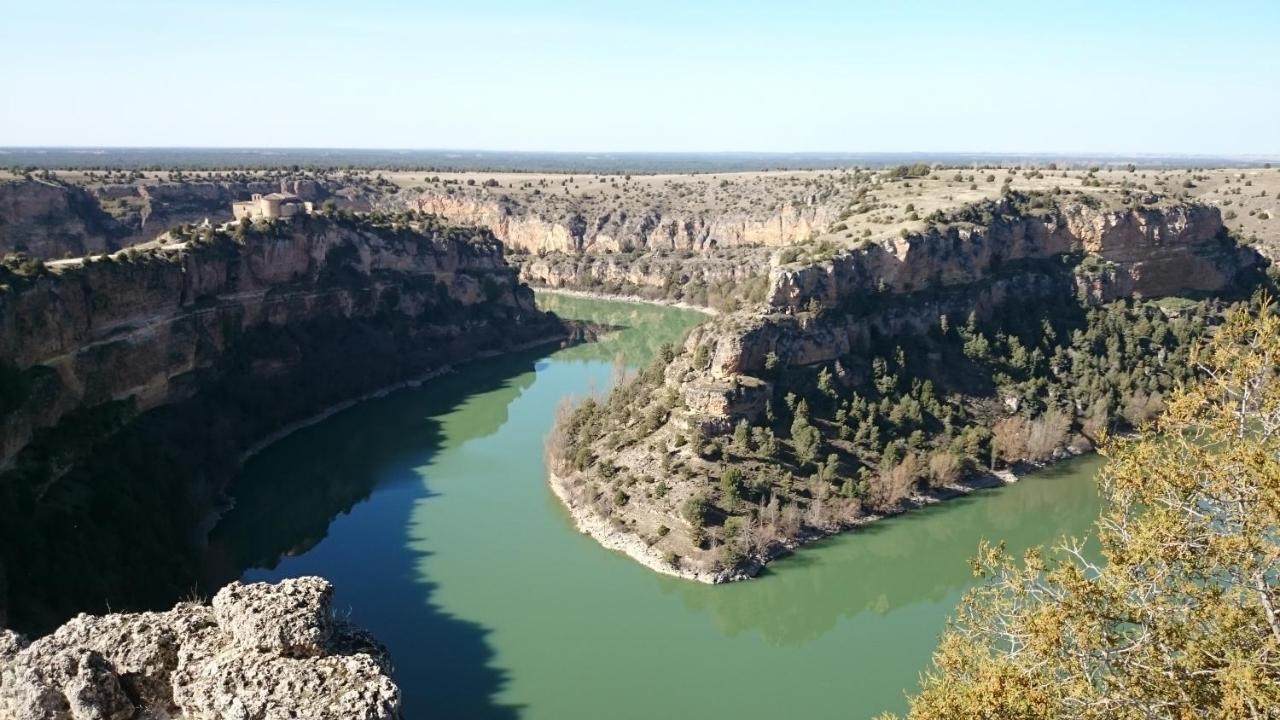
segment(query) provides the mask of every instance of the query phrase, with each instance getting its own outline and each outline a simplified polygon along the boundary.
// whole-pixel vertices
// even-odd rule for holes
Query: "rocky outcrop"
[[[804,366],[833,361],[868,347],[872,338],[906,336],[928,332],[942,315],[985,317],[1018,302],[1031,307],[1075,297],[1092,305],[1135,295],[1155,297],[1187,292],[1216,293],[1228,289],[1263,263],[1257,253],[1232,241],[1225,233],[1216,207],[1176,203],[1144,209],[1103,209],[1083,201],[1027,211],[1025,198],[1006,198],[1000,202],[964,209],[959,218],[987,218],[983,224],[957,219],[924,232],[848,250],[831,260],[807,265],[785,265],[772,269],[766,306],[753,313],[739,314],[704,327],[689,336],[688,347],[709,347],[708,377],[720,381],[740,375],[760,376],[770,355],[783,366]],[[719,427],[744,417],[754,420],[758,402],[732,404],[752,411],[711,416]],[[691,383],[684,393],[705,406],[701,384]],[[815,315],[804,310],[837,310]],[[711,404],[730,406],[728,399]]]
[[[593,255],[580,255],[557,253],[516,256],[513,260],[519,267],[521,278],[533,285],[552,288],[581,289],[604,285],[619,285],[643,288],[662,288],[675,284],[697,283],[707,285],[728,281],[740,282],[761,276],[768,263],[768,251],[743,249],[735,251],[715,251],[705,254],[670,252],[657,252]]]
[[[26,181],[0,182],[0,255],[12,252],[22,252],[38,258],[54,258],[99,253],[118,248],[120,240],[128,230],[102,209],[93,195],[84,189],[52,181],[30,180]]]
[[[675,202],[624,209],[606,200],[592,201],[576,198],[562,202],[534,198],[518,201],[492,193],[483,188],[451,188],[453,192],[433,190],[407,191],[387,200],[393,207],[405,207],[435,214],[454,222],[485,226],[510,247],[528,252],[607,253],[656,250],[684,250],[705,251],[717,248],[788,245],[808,240],[833,222],[839,211],[815,196],[800,204],[785,204],[775,210],[747,211],[703,207]]]
[[[829,261],[805,265],[783,265],[772,270],[768,306],[785,312],[812,306],[828,308],[880,293],[897,294],[969,284],[1004,273],[1016,272],[1016,265],[1074,254],[1093,257],[1095,266],[1108,270],[1092,276],[1086,289],[1091,300],[1103,302],[1137,293],[1151,297],[1186,291],[1216,291],[1229,284],[1238,271],[1257,262],[1257,254],[1227,241],[1219,210],[1205,205],[1170,203],[1154,207],[1112,209],[1086,200],[1067,201],[1055,207],[1028,208],[1037,200],[1017,196],[967,209],[926,231],[845,250]]]
[[[388,311],[406,318],[426,318],[443,304],[470,307],[483,304],[496,316],[518,322],[521,317],[539,318],[529,289],[518,286],[512,269],[504,263],[501,245],[481,230],[467,236],[382,231],[366,223],[345,224],[317,217],[238,241],[220,234],[207,243],[176,243],[144,257],[68,262],[38,277],[20,281],[0,298],[0,357],[23,370],[39,368],[40,377],[58,386],[29,408],[36,416],[20,412],[4,416],[0,461],[12,457],[36,427],[58,419],[59,411],[133,397],[139,412],[190,396],[196,387],[191,376],[216,367],[218,359],[246,329],[260,325],[282,328],[322,316],[369,317]],[[464,332],[451,318],[443,339]]]
[[[231,202],[248,199],[253,193],[290,192],[318,205],[327,201],[342,209],[369,210],[380,193],[365,187],[310,177],[288,177],[279,179],[141,181],[133,183],[77,185],[54,179],[37,178],[0,182],[0,255],[19,251],[36,258],[51,259],[109,252],[151,240],[167,230],[182,223],[231,221]]]
[[[708,429],[727,430],[739,419],[756,420],[763,411],[769,388],[756,379],[765,376],[769,361],[784,367],[799,367],[830,363],[867,350],[876,338],[917,336],[929,333],[943,316],[965,318],[971,313],[978,319],[990,318],[1015,303],[1035,308],[1076,297],[1078,289],[1071,273],[1034,270],[967,286],[962,292],[923,293],[867,303],[862,312],[820,314],[771,312],[726,316],[694,329],[685,343],[689,353],[702,346],[708,357],[699,375],[680,385],[684,400]]]
[[[232,584],[219,591],[210,605],[184,601],[169,611],[132,614],[79,615],[51,633],[28,644],[12,632],[0,630],[0,716],[28,720],[122,720],[169,717],[190,720],[280,720],[303,717],[318,720],[391,720],[399,717],[400,693],[390,676],[390,661],[384,648],[363,631],[333,617],[332,586],[321,578],[307,577],[273,583]]]

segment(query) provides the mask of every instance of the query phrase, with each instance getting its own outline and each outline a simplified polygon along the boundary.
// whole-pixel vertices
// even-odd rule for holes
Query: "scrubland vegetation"
[[[673,349],[603,399],[591,398],[561,419],[550,450],[558,472],[580,478],[583,491],[598,512],[623,524],[642,522],[623,510],[636,493],[680,515],[688,523],[692,542],[701,550],[714,550],[725,567],[767,554],[799,538],[855,524],[869,516],[898,512],[932,495],[955,492],[957,484],[1012,465],[1047,461],[1064,453],[1089,449],[1109,433],[1137,428],[1162,410],[1169,394],[1195,376],[1190,351],[1221,316],[1221,306],[1213,302],[1172,305],[1151,301],[1119,301],[1093,309],[1067,302],[1028,314],[1015,307],[991,320],[942,316],[926,335],[881,339],[865,356],[865,365],[850,357],[812,367],[784,368],[767,359],[770,393],[762,419],[753,425],[744,420],[721,435],[694,424],[681,428],[685,402],[665,371],[675,358]],[[648,445],[662,464],[636,467],[627,449]],[[632,527],[669,546],[679,555],[678,540],[656,530]],[[693,366],[705,358],[700,348],[693,353]]]
[[[1207,346],[1189,357],[1196,380],[1169,393],[1165,411],[1136,436],[1116,439],[1103,445],[1109,461],[1098,479],[1106,507],[1090,540],[1065,538],[1052,548],[1031,550],[1021,559],[1009,557],[998,544],[983,546],[974,568],[987,582],[966,597],[939,645],[919,695],[910,700],[912,720],[988,718],[1267,718],[1280,706],[1280,627],[1276,608],[1280,601],[1280,514],[1276,500],[1280,485],[1280,322],[1269,302],[1251,310],[1235,309]]]

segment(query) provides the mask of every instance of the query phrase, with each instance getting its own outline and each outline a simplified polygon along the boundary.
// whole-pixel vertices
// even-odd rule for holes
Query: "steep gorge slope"
[[[723,310],[761,299],[771,248],[802,243],[823,232],[836,218],[837,208],[831,190],[815,190],[796,201],[782,201],[782,195],[763,197],[745,205],[740,198],[718,197],[708,203],[703,196],[676,189],[658,196],[637,197],[586,193],[562,196],[551,193],[526,193],[517,198],[483,187],[453,186],[407,190],[385,200],[389,207],[408,207],[459,222],[487,227],[510,248],[524,280],[536,286],[630,296],[659,301],[681,302]]]
[[[98,182],[72,183],[51,176],[0,181],[0,256],[15,251],[46,260],[107,252],[149,241],[174,226],[208,220],[215,223],[231,220],[231,204],[257,193],[288,192],[319,205],[325,202],[349,210],[369,210],[381,192],[370,186],[337,178],[284,175],[278,178],[254,177],[192,180],[182,179],[155,179],[131,182]]]
[[[1156,199],[1131,205],[1108,205],[1094,197],[1009,194],[1003,199],[960,208],[926,229],[773,268],[765,302],[715,319],[692,332],[681,352],[673,352],[599,403],[593,400],[563,419],[552,442],[553,488],[574,513],[584,532],[658,570],[713,582],[749,577],[768,559],[808,540],[965,489],[992,463],[1047,459],[1117,423],[1137,422],[1159,404],[1160,394],[1191,373],[1185,352],[1216,315],[1214,301],[1162,307],[1144,299],[1180,293],[1210,296],[1244,292],[1258,280],[1259,257],[1227,236],[1217,209]]]
[[[508,247],[527,252],[611,253],[638,250],[708,250],[714,248],[787,245],[806,240],[825,228],[835,218],[835,208],[815,194],[798,204],[787,203],[771,208],[734,209],[703,205],[679,198],[635,204],[621,203],[606,195],[561,197],[550,193],[527,197],[522,202],[479,188],[451,188],[444,190],[407,191],[394,201],[453,221],[489,227]]]
[[[14,625],[35,629],[111,598],[119,606],[162,606],[194,584],[191,552],[242,452],[272,432],[342,401],[482,355],[564,337],[563,325],[534,307],[532,294],[504,261],[501,245],[487,231],[443,225],[431,217],[403,216],[382,221],[337,213],[226,230],[183,229],[164,244],[96,260],[55,262],[29,276],[6,272],[0,284],[0,438],[0,460],[0,602]]]

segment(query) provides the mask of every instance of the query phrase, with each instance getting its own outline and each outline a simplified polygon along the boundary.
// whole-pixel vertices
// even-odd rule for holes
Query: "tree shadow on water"
[[[432,602],[439,585],[414,573],[411,579],[427,599],[409,621],[385,638],[388,643],[409,650],[392,651],[396,679],[402,691],[406,718],[416,720],[422,718],[466,718],[480,720],[515,720],[520,714],[521,707],[501,704],[496,699],[509,682],[509,672],[494,665],[495,654],[488,640],[489,630],[480,624],[452,615]],[[426,562],[429,553],[418,557]]]
[[[497,702],[509,679],[506,671],[497,667],[488,627],[450,613],[436,599],[441,588],[432,576],[432,553],[417,546],[412,537],[415,507],[435,499],[421,473],[441,453],[464,442],[491,434],[506,422],[508,406],[533,382],[537,362],[547,354],[545,350],[489,359],[425,384],[362,403],[281,441],[250,461],[232,487],[235,504],[211,534],[204,568],[208,593],[233,579],[268,580],[311,574],[325,576],[335,584],[335,607],[372,633],[390,649],[396,680],[402,691],[406,718],[471,718],[501,720],[518,718],[521,708]],[[446,438],[446,418],[472,400],[484,397],[480,409],[450,422]]]

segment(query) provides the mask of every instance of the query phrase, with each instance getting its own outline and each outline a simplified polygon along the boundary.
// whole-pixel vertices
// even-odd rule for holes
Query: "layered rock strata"
[[[1076,254],[1092,257],[1098,272],[1085,289],[1093,301],[1101,302],[1134,294],[1156,296],[1188,291],[1215,291],[1227,284],[1242,265],[1254,262],[1255,253],[1228,242],[1219,210],[1207,205],[1167,203],[1151,207],[1114,209],[1086,199],[1067,201],[1052,209],[1024,207],[1037,201],[1024,197],[1013,197],[963,210],[926,231],[879,242],[868,242],[821,263],[785,265],[772,272],[768,308],[791,312],[812,304],[828,309],[855,298],[877,294],[897,294],[971,284],[997,275],[1017,271],[1017,264]]]
[[[677,203],[639,207],[629,213],[604,200],[593,202],[576,199],[562,203],[517,202],[482,190],[457,189],[453,192],[433,190],[400,193],[391,203],[441,216],[452,221],[489,227],[507,246],[527,252],[613,253],[635,250],[708,250],[716,248],[789,245],[806,240],[822,231],[837,217],[838,210],[815,195],[798,204],[785,204],[776,209],[751,211],[705,208]]]
[[[502,246],[488,231],[443,225],[428,217],[379,221],[340,213],[224,230],[205,229],[166,238],[166,242],[100,259],[56,261],[31,276],[5,271],[0,296],[0,621],[28,630],[46,628],[73,611],[98,609],[105,598],[116,607],[157,607],[200,582],[197,546],[243,453],[282,428],[373,391],[441,371],[470,359],[564,338],[564,325],[534,307],[533,295],[504,261]],[[147,518],[147,522],[121,523],[123,517]]]
[[[0,256],[15,251],[46,260],[109,252],[152,240],[175,225],[208,221],[216,223],[231,220],[231,202],[248,199],[255,193],[289,192],[318,206],[325,202],[349,210],[367,210],[386,192],[330,179],[291,176],[283,179],[209,180],[171,181],[153,180],[131,183],[77,185],[53,179],[35,178],[0,182]]]

